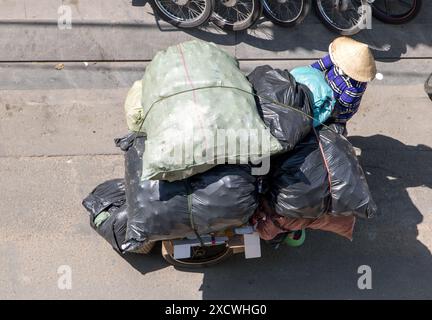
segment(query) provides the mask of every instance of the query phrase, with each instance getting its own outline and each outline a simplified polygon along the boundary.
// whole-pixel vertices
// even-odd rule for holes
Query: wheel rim
[[[374,9],[380,12],[381,14],[395,18],[403,18],[412,14],[415,9],[417,4],[415,0],[374,0],[373,5]]]
[[[173,21],[182,22],[190,22],[198,20],[202,18],[205,13],[208,4],[206,0],[155,0],[156,6],[167,16]]]
[[[272,17],[278,21],[287,23],[288,22],[292,22],[297,20],[300,16],[303,10],[304,2],[303,0],[266,0],[262,2],[265,9]]]
[[[214,14],[215,18],[221,21],[225,24],[230,25],[234,25],[242,23],[251,19],[254,13],[255,9],[255,5],[253,0],[219,0],[216,4],[214,10]]]
[[[351,29],[357,26],[361,22],[363,17],[359,12],[362,5],[362,1],[358,0],[322,0],[317,2],[319,10],[325,20],[339,30],[342,31]]]

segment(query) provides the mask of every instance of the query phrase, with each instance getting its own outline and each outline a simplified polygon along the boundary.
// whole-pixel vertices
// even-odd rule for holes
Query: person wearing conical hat
[[[326,124],[335,123],[342,126],[346,136],[346,123],[358,110],[363,95],[367,87],[367,82],[374,80],[376,73],[376,66],[374,58],[371,51],[367,45],[347,37],[338,37],[329,45],[329,54],[311,65],[312,67],[324,72],[326,80],[333,91],[336,102],[334,109],[330,118]]]

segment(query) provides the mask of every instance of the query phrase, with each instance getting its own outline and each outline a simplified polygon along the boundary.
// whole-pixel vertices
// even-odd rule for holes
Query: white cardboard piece
[[[243,235],[244,239],[245,253],[245,258],[248,259],[253,258],[257,258],[261,257],[261,253],[260,240],[259,233],[255,232],[250,234],[245,234]]]
[[[181,259],[190,258],[191,256],[191,245],[189,244],[180,244],[174,246],[174,258],[177,259]]]

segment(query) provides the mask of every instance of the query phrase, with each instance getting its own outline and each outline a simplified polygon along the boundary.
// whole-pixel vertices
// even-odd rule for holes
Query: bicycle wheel
[[[315,7],[317,14],[323,23],[331,30],[343,35],[354,35],[362,30],[370,8],[367,0],[315,0]]]
[[[152,0],[151,3],[153,9],[162,19],[179,28],[190,28],[197,27],[208,21],[213,11],[215,0]]]
[[[422,0],[375,0],[372,4],[372,9],[373,16],[382,21],[386,23],[395,24],[400,24],[405,23],[415,18],[419,12],[421,8],[422,4]]]
[[[310,9],[310,0],[262,0],[263,6],[263,11],[265,16],[269,19],[275,24],[285,27],[291,27],[296,25],[302,22],[307,15]]]
[[[247,29],[255,23],[261,15],[262,11],[262,5],[260,0],[217,0],[215,4],[213,15],[213,22],[218,26],[223,29],[231,31],[238,31]]]
[[[176,267],[185,268],[196,268],[209,267],[224,261],[233,255],[233,250],[230,249],[228,245],[224,244],[211,246],[199,247],[192,247],[192,257],[185,259],[175,259],[173,252],[174,252],[173,243],[170,241],[162,241],[162,255],[165,260],[169,263]]]

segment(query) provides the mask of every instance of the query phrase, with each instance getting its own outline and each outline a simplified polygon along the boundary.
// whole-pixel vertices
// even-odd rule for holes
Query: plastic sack
[[[312,128],[311,101],[308,93],[308,89],[301,85],[297,84],[292,75],[287,70],[274,69],[268,65],[256,67],[248,76],[257,95],[257,106],[267,127],[269,127],[271,134],[278,139],[285,151],[292,150],[299,141],[303,140]],[[286,105],[287,107],[281,106],[280,104]],[[280,103],[281,104],[274,103],[273,101]]]
[[[138,80],[140,81],[135,81],[133,85],[129,91],[126,98],[124,106],[126,116],[126,120],[129,130],[134,131],[139,131],[143,118],[143,109],[141,104],[142,90],[142,80]]]
[[[344,216],[353,215],[363,218],[368,218],[374,216],[377,210],[376,205],[372,198],[365,176],[356,156],[352,145],[342,136],[327,128],[323,128],[313,132],[300,144],[292,151],[278,158],[271,166],[278,167],[272,174],[269,196],[270,202],[278,214],[289,217],[308,218],[317,218],[326,213],[337,216]]]
[[[330,200],[329,186],[327,173],[321,152],[315,134],[311,132],[305,140],[300,143],[291,151],[272,160],[271,167],[273,168],[270,181],[270,200],[276,212],[284,216],[296,218],[318,218],[329,210]]]
[[[142,176],[142,180],[164,180],[171,181],[180,180],[208,170],[217,164],[238,162],[246,157],[258,162],[261,157],[281,152],[282,148],[278,141],[272,136],[259,116],[250,84],[238,67],[238,63],[234,58],[214,44],[201,41],[194,40],[173,46],[165,50],[158,52],[146,69],[142,82],[141,112],[136,104],[138,84],[132,89],[125,105],[129,128],[134,131],[138,128],[147,135],[146,148],[149,151],[144,154]],[[248,134],[246,147],[247,151],[226,147],[226,136],[235,137],[234,145],[240,145],[243,138],[241,130],[246,130]],[[224,132],[227,134],[222,139],[218,134]]]
[[[242,225],[247,222],[254,212],[257,206],[256,178],[250,174],[249,166],[229,165],[218,166],[204,173],[195,175],[187,179],[172,182],[152,180],[141,180],[142,161],[145,145],[145,137],[139,135],[125,153],[126,181],[126,195],[128,206],[128,222],[126,240],[123,249],[127,251],[133,251],[138,249],[148,241],[152,241],[181,238],[205,234],[212,232],[224,230],[228,228]],[[117,144],[121,145],[123,139],[117,139]],[[128,135],[124,139],[129,139]]]
[[[127,214],[126,198],[124,180],[122,179],[113,179],[105,182],[96,187],[83,201],[83,206],[87,209],[90,214],[90,224],[105,240],[109,242],[116,251],[122,252],[121,246],[125,239],[128,213]],[[98,219],[102,217],[103,215],[103,219]]]
[[[118,208],[122,206],[126,202],[125,191],[125,185],[123,179],[114,179],[105,182],[99,185],[84,199],[82,203],[89,213],[93,221],[102,211],[107,211],[113,208]]]
[[[327,128],[324,128],[319,131],[319,136],[322,150],[329,174],[331,202],[330,213],[336,215],[348,215],[353,214],[362,218],[369,218],[375,215],[377,211],[377,206],[373,200],[363,171],[360,165],[354,149],[350,142],[341,135]]]
[[[291,72],[297,82],[302,84],[309,88],[311,96],[313,114],[314,118],[313,126],[316,127],[324,123],[330,116],[333,110],[336,101],[334,98],[332,90],[325,79],[324,73],[310,66],[296,67]]]

